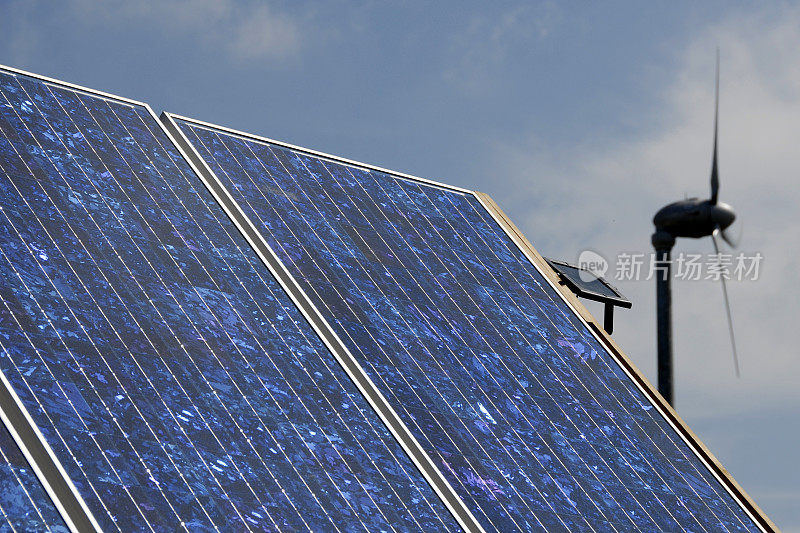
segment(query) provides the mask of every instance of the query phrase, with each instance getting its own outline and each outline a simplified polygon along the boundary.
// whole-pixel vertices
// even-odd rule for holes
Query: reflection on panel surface
[[[0,71],[0,365],[102,528],[109,531],[197,529],[244,530],[455,530],[453,520],[340,367],[206,191],[146,109]]]
[[[0,531],[49,531],[63,533],[68,531],[58,512],[3,422],[0,420]]]
[[[741,531],[757,529],[749,518],[624,373],[473,196],[326,159],[181,120],[179,126],[322,311],[473,512],[487,530],[644,530]]]

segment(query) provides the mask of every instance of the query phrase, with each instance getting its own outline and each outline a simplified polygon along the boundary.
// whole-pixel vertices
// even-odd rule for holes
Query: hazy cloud
[[[452,37],[449,49],[449,64],[443,72],[443,77],[468,92],[481,93],[493,85],[493,79],[509,67],[508,63],[510,58],[526,47],[531,47],[547,37],[558,20],[558,9],[552,2],[543,2],[535,5],[529,4],[512,8],[495,16],[476,16],[471,19],[466,27]]]
[[[663,204],[689,196],[708,197],[713,125],[714,52],[718,44],[721,50],[720,150],[721,200],[734,205],[744,229],[740,250],[764,254],[760,280],[728,284],[743,376],[738,380],[734,375],[721,290],[718,281],[673,282],[673,326],[677,409],[757,501],[788,531],[799,531],[796,506],[800,470],[789,447],[775,441],[796,442],[800,437],[800,345],[797,325],[800,321],[800,233],[796,226],[800,196],[800,152],[797,148],[800,126],[800,8],[785,6],[728,16],[676,51],[675,67],[651,117],[626,117],[641,124],[634,135],[607,139],[592,137],[586,145],[554,146],[546,140],[546,133],[531,132],[521,141],[499,138],[486,172],[511,177],[494,183],[496,199],[514,213],[514,218],[542,253],[574,261],[582,249],[595,249],[611,260],[620,252],[651,252],[652,216]],[[617,310],[614,337],[636,364],[655,382],[655,290],[653,281],[615,282],[634,303],[632,311]],[[713,250],[710,240],[680,239],[674,251],[709,253]],[[603,308],[588,306],[599,317]]]
[[[132,2],[122,0],[105,6],[105,14],[112,18],[118,18],[121,12],[133,17],[140,17],[157,24],[162,24],[166,27],[202,42],[206,41],[208,46],[219,47],[227,51],[236,60],[283,58],[296,52],[300,44],[299,31],[296,21],[286,14],[277,12],[266,3],[258,2],[238,2],[234,0],[184,0]]]
[[[240,58],[256,58],[261,56],[284,55],[295,52],[298,48],[300,42],[298,29],[292,20],[287,16],[274,14],[268,6],[259,6],[247,15],[247,17],[238,23],[235,39],[231,43],[231,49]]]
[[[68,0],[56,5],[47,4],[48,8],[37,11],[37,24],[12,28],[11,42],[26,43],[28,48],[36,46],[39,36],[51,23],[79,25],[87,28],[87,33],[99,25],[108,28],[118,27],[126,30],[137,27],[157,28],[164,32],[171,32],[180,40],[191,42],[203,49],[225,52],[231,59],[238,61],[283,59],[297,53],[301,43],[298,20],[264,2],[225,0],[147,0],[131,2],[123,0],[96,1],[92,0]],[[30,13],[43,6],[38,2],[10,2],[8,8]]]

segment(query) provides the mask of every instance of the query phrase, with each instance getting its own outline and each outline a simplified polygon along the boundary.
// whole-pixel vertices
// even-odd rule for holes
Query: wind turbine
[[[718,257],[720,252],[718,238],[721,238],[732,247],[736,247],[738,243],[726,231],[734,221],[736,217],[732,207],[719,201],[718,151],[717,147],[719,99],[719,52],[717,49],[716,70],[714,135],[712,166],[710,182],[711,194],[710,199],[691,198],[669,204],[658,211],[652,220],[656,230],[652,237],[652,243],[656,251],[657,330],[658,334],[657,348],[658,364],[658,390],[672,406],[674,394],[672,354],[671,289],[670,283],[671,273],[671,251],[677,237],[699,238],[710,236]],[[720,275],[736,374],[740,375],[735,339],[725,277]]]

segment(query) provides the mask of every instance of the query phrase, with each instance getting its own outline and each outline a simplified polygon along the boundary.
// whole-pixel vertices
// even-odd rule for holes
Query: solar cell
[[[48,531],[63,533],[68,531],[54,505],[43,488],[2,419],[0,419],[0,531]]]
[[[756,531],[758,527],[699,457],[498,224],[475,194],[397,175],[179,117],[173,119],[222,185],[228,190],[393,406],[486,530],[631,530]]]
[[[244,530],[456,530],[459,526],[281,287],[205,189],[146,106],[0,69],[0,369],[50,446],[100,528],[111,531],[195,529]]]

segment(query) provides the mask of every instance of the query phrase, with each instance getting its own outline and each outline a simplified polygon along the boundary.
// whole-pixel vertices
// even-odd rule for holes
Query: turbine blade
[[[721,275],[720,279],[722,283],[722,287],[726,312],[733,355],[735,370],[738,379],[740,376],[740,372],[737,349],[736,346],[731,312],[730,307],[725,278]],[[716,253],[719,255],[719,246],[717,241],[717,237],[720,231],[717,227],[711,235]]]
[[[719,183],[718,172],[717,154],[718,120],[719,96],[719,50],[717,47],[716,60],[716,71],[715,94],[715,106],[714,129],[713,154],[711,176],[711,204],[716,204],[718,200]]]

